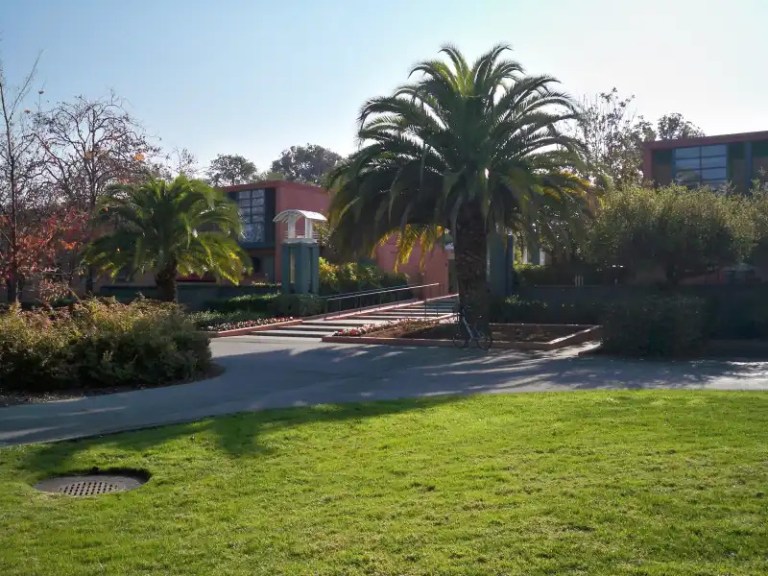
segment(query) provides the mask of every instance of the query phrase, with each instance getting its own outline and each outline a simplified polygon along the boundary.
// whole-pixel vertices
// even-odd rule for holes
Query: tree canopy
[[[176,275],[204,274],[209,273],[218,278],[237,283],[245,271],[250,268],[249,258],[238,244],[242,229],[237,205],[219,191],[198,180],[189,180],[183,175],[170,182],[154,179],[139,185],[117,186],[100,202],[97,223],[100,229],[111,230],[90,244],[86,256],[90,263],[113,276],[121,272],[132,274],[150,272],[154,274],[161,300],[176,300]]]
[[[417,65],[410,74],[418,79],[397,89],[392,95],[371,99],[362,108],[358,135],[363,146],[331,172],[330,181],[334,194],[331,207],[331,220],[337,245],[370,248],[394,232],[406,239],[411,231],[435,240],[447,228],[453,235],[460,299],[479,315],[486,315],[487,301],[486,265],[488,233],[498,229],[526,230],[540,235],[547,232],[550,218],[567,220],[582,212],[585,185],[580,176],[582,143],[565,132],[567,122],[578,117],[576,107],[570,96],[557,89],[557,81],[549,76],[527,76],[518,62],[503,58],[509,48],[498,45],[470,64],[454,46],[441,50],[448,60],[430,60]],[[547,206],[547,220],[538,217]]]
[[[288,180],[308,183],[318,185],[323,185],[325,176],[343,159],[340,155],[319,145],[308,144],[304,146],[293,146],[282,152],[280,157],[272,163],[270,171],[282,174]]]
[[[216,187],[249,183],[259,177],[258,172],[255,164],[244,157],[236,154],[220,154],[212,160],[207,171],[208,178],[211,184]]]
[[[634,273],[659,269],[668,283],[675,284],[686,277],[701,274],[719,267],[736,264],[748,257],[754,244],[755,216],[753,201],[742,196],[726,195],[707,189],[691,189],[681,186],[669,186],[658,190],[635,186],[607,193],[590,229],[587,253],[591,261],[604,266],[624,266]]]

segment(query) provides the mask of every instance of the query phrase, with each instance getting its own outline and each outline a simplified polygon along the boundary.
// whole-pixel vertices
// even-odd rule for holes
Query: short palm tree
[[[86,260],[102,271],[114,276],[123,271],[133,274],[153,272],[160,300],[175,301],[177,297],[177,275],[212,273],[216,278],[237,282],[250,267],[250,259],[237,242],[241,232],[241,223],[237,206],[222,193],[201,181],[180,176],[171,182],[153,179],[139,185],[115,186],[101,202],[96,217],[96,228],[109,231],[94,241],[86,250]]]
[[[411,74],[420,74],[418,81],[400,87],[391,96],[372,99],[365,104],[360,115],[359,138],[362,146],[330,174],[329,184],[334,193],[330,213],[336,245],[372,249],[382,238],[397,232],[408,239],[402,246],[411,247],[416,236],[433,242],[447,228],[454,239],[456,271],[461,302],[470,306],[475,313],[487,317],[487,235],[494,230],[510,230],[544,236],[552,229],[554,238],[563,238],[563,223],[580,216],[586,182],[578,177],[583,149],[579,141],[568,135],[568,122],[578,117],[575,105],[569,96],[554,89],[556,80],[548,76],[526,76],[517,62],[501,58],[508,47],[498,45],[470,66],[460,52],[451,46],[443,49],[449,61],[427,61],[415,67]]]

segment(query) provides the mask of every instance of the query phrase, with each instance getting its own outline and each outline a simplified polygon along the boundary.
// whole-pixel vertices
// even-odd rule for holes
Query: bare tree
[[[111,184],[132,182],[146,177],[151,171],[150,159],[159,153],[159,148],[151,143],[139,122],[126,111],[123,101],[113,93],[106,97],[92,100],[79,95],[73,102],[62,102],[49,111],[39,112],[36,116],[39,140],[46,157],[45,168],[47,176],[60,194],[80,208],[92,214],[99,199]],[[93,271],[89,269],[86,280],[86,291],[93,292]]]
[[[148,159],[159,152],[159,148],[151,143],[139,122],[127,112],[121,99],[112,92],[108,97],[90,100],[80,95],[71,102],[62,102],[49,111],[37,114],[41,143],[47,155],[46,169],[51,179],[65,196],[92,210],[109,185],[119,182],[127,182],[144,177],[148,170]]]
[[[42,167],[42,155],[32,125],[31,117],[32,113],[25,105],[30,92],[39,61],[38,57],[18,88],[12,91],[5,76],[3,66],[0,60],[0,111],[2,115],[2,141],[0,145],[0,276],[6,283],[8,301],[18,301],[21,278],[22,259],[32,256],[24,253],[24,220],[29,218],[30,211],[36,202],[34,196],[37,189],[35,183],[39,178]]]

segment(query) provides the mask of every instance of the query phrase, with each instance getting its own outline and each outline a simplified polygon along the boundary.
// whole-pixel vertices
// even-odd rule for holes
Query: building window
[[[727,144],[705,146],[680,148],[674,149],[674,177],[676,182],[687,186],[703,185],[717,187],[727,183]]]
[[[265,189],[257,189],[253,190],[241,191],[237,193],[237,201],[240,215],[243,225],[243,241],[248,242],[261,243],[265,242],[266,217],[265,196]]]

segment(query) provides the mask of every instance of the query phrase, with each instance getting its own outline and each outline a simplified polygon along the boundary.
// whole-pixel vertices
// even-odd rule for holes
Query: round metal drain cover
[[[57,477],[44,480],[36,484],[35,488],[42,491],[65,494],[76,497],[82,497],[100,495],[131,490],[139,487],[145,483],[146,479],[139,476],[100,474],[78,475]]]

